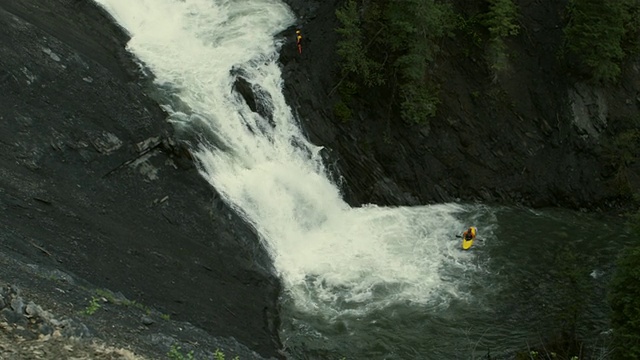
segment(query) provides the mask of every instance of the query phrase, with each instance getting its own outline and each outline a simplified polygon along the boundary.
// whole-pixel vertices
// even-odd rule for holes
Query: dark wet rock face
[[[236,80],[234,84],[234,89],[242,98],[247,104],[251,110],[267,120],[271,126],[275,126],[273,119],[271,104],[272,100],[268,92],[264,91],[260,86],[250,84],[243,76],[237,76]]]
[[[216,335],[231,336],[265,356],[272,356],[280,346],[276,336],[279,283],[272,273],[271,263],[259,244],[255,232],[226,206],[215,191],[198,173],[183,144],[176,140],[163,112],[143,91],[137,66],[123,49],[128,37],[101,11],[91,2],[15,0],[0,3],[0,179],[0,248],[24,255],[33,262],[56,267],[85,279],[96,286],[121,292],[131,299],[152,306],[176,319],[190,322]]]
[[[52,268],[51,281],[73,282],[79,278],[148,305],[178,321],[188,321],[216,336],[225,336],[232,348],[237,341],[265,356],[276,356],[282,347],[277,338],[279,283],[254,231],[232,211],[198,173],[185,142],[193,144],[199,139],[193,133],[176,135],[155,101],[146,95],[137,64],[123,49],[128,37],[90,1],[59,0],[55,1],[14,0],[0,2],[0,249],[39,266]],[[353,106],[355,117],[346,123],[334,117],[333,106],[338,99],[334,88],[339,80],[335,10],[343,0],[315,1],[287,0],[298,16],[303,37],[302,54],[297,53],[294,26],[283,33],[288,40],[281,52],[286,96],[311,141],[325,147],[322,153],[349,203],[416,204],[457,200],[596,208],[616,199],[616,191],[610,185],[613,172],[602,154],[603,135],[619,120],[639,114],[640,65],[629,64],[618,87],[597,88],[571,79],[554,54],[562,40],[562,2],[519,0],[524,30],[507,44],[514,57],[507,73],[490,74],[481,48],[449,41],[432,74],[442,86],[440,110],[429,126],[404,124],[389,107],[388,89],[363,89]],[[270,118],[268,98],[239,74],[235,90],[255,112]],[[2,296],[0,307],[6,320],[19,322],[22,315],[36,310],[13,296]],[[143,328],[157,326],[158,318],[138,320]],[[473,3],[456,1],[459,10],[473,12]],[[167,337],[158,333],[152,341],[166,349]],[[20,285],[28,281],[17,272],[10,283]],[[190,125],[198,129],[197,118]]]
[[[342,186],[348,203],[411,204],[450,201],[480,201],[489,203],[520,204],[537,207],[556,206],[594,210],[620,206],[621,196],[613,181],[615,174],[603,149],[608,131],[618,123],[637,117],[640,110],[640,101],[636,101],[640,84],[640,64],[627,63],[619,85],[598,88],[574,79],[558,55],[563,42],[564,2],[546,1],[518,1],[521,30],[519,35],[507,40],[510,62],[505,70],[497,74],[490,73],[483,48],[466,42],[459,36],[442,44],[443,52],[431,70],[441,87],[440,97],[442,102],[429,125],[410,125],[399,120],[397,111],[389,107],[388,89],[362,89],[352,107],[354,117],[347,122],[337,119],[332,108],[338,98],[334,89],[340,78],[335,46],[338,39],[333,29],[340,27],[334,11],[343,2],[286,0],[299,16],[297,27],[301,28],[305,40],[302,55],[296,53],[294,27],[282,34],[288,38],[281,55],[287,98],[299,117],[312,142],[327,147],[327,159],[343,175]],[[469,16],[478,12],[477,4],[464,1],[454,1],[457,11]]]

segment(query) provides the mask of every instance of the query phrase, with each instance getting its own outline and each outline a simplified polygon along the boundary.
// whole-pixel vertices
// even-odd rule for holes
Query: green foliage
[[[225,356],[223,352],[222,352],[218,349],[216,349],[214,353],[214,356],[216,360],[224,360],[225,358]]]
[[[403,50],[410,47],[413,52],[425,56],[429,62],[439,50],[438,41],[443,37],[451,34],[459,21],[450,5],[446,3],[439,3],[432,0],[406,0],[404,1],[390,1],[385,9],[383,21],[388,25],[384,34],[384,41],[386,45],[394,46],[395,50]]]
[[[443,37],[451,34],[458,21],[450,5],[432,0],[406,0],[402,1],[374,0],[360,4],[353,0],[349,0],[342,9],[336,10],[336,15],[343,26],[335,30],[341,35],[337,51],[342,60],[341,64],[343,79],[348,77],[358,84],[368,87],[386,85],[391,87],[393,99],[401,99],[400,107],[402,118],[409,123],[423,122],[435,114],[438,103],[437,85],[428,75],[428,69],[433,63],[440,49],[438,44]],[[347,113],[341,104],[335,111],[343,115]],[[349,99],[343,99],[347,104]]]
[[[190,351],[186,354],[182,354],[181,347],[174,344],[170,349],[167,355],[171,360],[195,360],[194,353],[193,351]],[[225,360],[226,358],[225,354],[220,349],[216,349],[213,354],[213,359],[218,360]],[[232,360],[239,360],[239,356],[235,356]]]
[[[92,297],[91,301],[90,299],[89,305],[85,308],[84,313],[87,315],[93,315],[97,310],[101,308],[101,306],[99,302],[99,299],[95,297]]]
[[[334,106],[333,110],[334,112],[335,117],[339,119],[343,122],[348,122],[352,117],[352,112],[350,108],[342,101],[338,101]]]
[[[173,360],[193,360],[195,359],[193,353],[193,351],[188,352],[187,354],[183,354],[181,351],[181,347],[178,346],[174,344],[170,349],[170,350],[167,354],[168,357]]]
[[[609,301],[612,311],[611,324],[613,329],[614,339],[614,359],[621,360],[640,359],[640,247],[635,247],[626,251],[617,263],[617,270],[611,284],[611,291],[609,295]]]
[[[507,48],[502,38],[497,38],[490,40],[487,50],[487,57],[490,69],[495,72],[500,72],[506,70],[508,67],[508,61]]]
[[[437,94],[437,90],[433,90],[425,86],[419,86],[409,82],[401,87],[401,96],[402,100],[401,107],[401,113],[403,120],[415,123],[422,123],[426,122],[428,117],[434,116],[436,112],[437,106],[440,102]]]
[[[625,5],[629,0],[614,0],[610,1],[594,0],[569,0],[569,6],[570,22],[564,30],[568,49],[578,57],[579,61],[592,80],[599,82],[613,82],[617,80],[621,72],[619,63],[625,55],[622,46],[622,40],[628,30],[625,27],[625,19],[628,19],[630,9]]]
[[[218,349],[216,349],[214,353],[214,356],[215,360],[225,360],[225,354],[221,351]],[[237,356],[232,359],[234,360],[239,360],[239,356]]]
[[[516,24],[518,15],[518,11],[516,6],[512,0],[488,0],[489,4],[489,12],[484,17],[482,22],[487,28],[490,34],[491,39],[505,38],[513,35],[517,35],[519,31],[519,25]]]
[[[487,52],[487,56],[490,68],[495,72],[505,71],[508,66],[508,62],[507,49],[503,39],[509,36],[516,36],[519,32],[519,26],[517,23],[518,11],[516,6],[512,0],[488,0],[489,4],[489,11],[482,18],[482,24],[486,27],[489,32],[490,37]]]
[[[95,291],[96,295],[97,295],[104,298],[109,302],[115,304],[119,303],[118,302],[115,297],[113,293],[111,291],[104,289],[96,289]]]
[[[622,0],[623,14],[623,21],[625,32],[624,38],[622,40],[622,46],[624,51],[628,54],[640,54],[640,0]]]
[[[365,85],[370,86],[383,84],[384,80],[381,72],[382,66],[367,56],[366,48],[363,44],[363,37],[361,27],[361,22],[358,13],[357,5],[355,1],[351,0],[341,9],[336,10],[336,15],[343,26],[335,30],[342,36],[342,41],[338,42],[337,47],[337,53],[342,58],[341,66],[343,73],[352,73],[358,75]]]
[[[618,134],[614,140],[613,144],[616,150],[618,164],[622,166],[627,166],[636,161],[640,158],[640,129],[631,129]]]
[[[148,314],[152,313],[149,307],[134,300],[122,299],[124,300],[117,299],[114,294],[110,291],[105,289],[96,289],[95,291],[96,295],[102,297],[112,304],[127,306],[134,307],[141,310],[146,312]]]
[[[384,38],[387,43],[393,43],[402,44],[404,51],[398,53],[393,64],[395,74],[400,74],[398,90],[400,94],[402,119],[410,123],[423,123],[435,115],[439,102],[437,85],[428,76],[428,70],[440,49],[438,43],[444,36],[449,35],[457,23],[452,8],[447,4],[436,3],[436,1],[414,0],[399,2],[390,2],[386,15],[389,30]]]
[[[615,172],[612,180],[612,184],[620,196],[632,196],[638,189],[634,189],[630,180],[629,176],[632,171],[632,165],[640,159],[640,130],[637,126],[639,118],[634,125],[632,120],[628,127],[622,130],[609,141],[605,146],[605,155],[608,159]]]
[[[630,223],[633,232],[636,233],[640,232],[640,211],[638,211],[634,214],[630,215],[631,221],[631,225]]]
[[[458,15],[457,20],[457,26],[458,30],[460,30],[464,37],[469,39],[472,43],[474,45],[478,47],[482,47],[483,40],[482,35],[480,30],[484,28],[482,24],[483,17],[481,16],[485,14],[475,14],[466,18],[461,15]],[[466,52],[468,53],[471,49],[467,49]]]

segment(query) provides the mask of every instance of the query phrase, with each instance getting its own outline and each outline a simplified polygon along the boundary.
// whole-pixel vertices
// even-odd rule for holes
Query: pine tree
[[[611,289],[609,300],[612,310],[611,324],[613,329],[614,339],[614,359],[623,360],[640,359],[640,247],[637,247],[624,254],[617,263],[618,267],[611,285]]]
[[[593,80],[600,82],[613,82],[617,80],[621,72],[619,62],[625,56],[621,44],[625,32],[624,11],[625,0],[569,0],[569,10],[571,19],[565,31],[569,50],[577,56],[581,65]]]

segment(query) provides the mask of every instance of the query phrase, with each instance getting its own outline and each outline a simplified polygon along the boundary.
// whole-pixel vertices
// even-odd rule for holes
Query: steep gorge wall
[[[431,71],[441,85],[441,106],[429,125],[408,125],[399,120],[397,114],[389,110],[389,98],[383,89],[364,89],[357,97],[353,119],[345,123],[334,116],[332,108],[338,97],[332,90],[340,79],[335,46],[338,38],[334,30],[340,25],[333,14],[343,1],[312,2],[289,0],[289,4],[299,15],[299,24],[305,37],[303,55],[296,54],[293,45],[284,46],[282,58],[288,98],[299,114],[312,141],[327,148],[325,155],[343,177],[345,196],[350,203],[412,204],[451,201],[477,201],[536,206],[560,206],[574,208],[603,209],[620,206],[625,201],[612,181],[616,174],[603,149],[612,126],[637,116],[640,112],[640,74],[637,57],[625,65],[620,85],[596,87],[572,78],[560,57],[565,23],[565,2],[518,0],[521,30],[518,36],[507,39],[509,67],[497,75],[489,72],[483,46],[476,46],[458,35],[443,44],[443,52]],[[457,2],[457,10],[467,16],[480,10],[467,2]]]
[[[0,186],[0,251],[37,266],[44,266],[72,274],[98,287],[121,293],[131,300],[157,309],[178,321],[188,321],[215,336],[232,337],[266,357],[276,355],[281,346],[277,337],[279,284],[267,254],[261,247],[254,230],[238,217],[200,175],[155,101],[149,98],[138,66],[124,48],[129,37],[92,1],[66,1],[11,0],[0,2]],[[21,286],[21,279],[0,279]]]

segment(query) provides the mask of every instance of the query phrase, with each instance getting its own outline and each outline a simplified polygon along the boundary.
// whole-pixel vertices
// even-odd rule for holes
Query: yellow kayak
[[[472,246],[477,234],[477,228],[475,227],[470,227],[469,229],[462,234],[462,244],[461,246],[463,250],[468,250]],[[467,235],[470,230],[472,236],[471,239],[466,239],[466,235]]]
[[[462,249],[464,250],[468,250],[473,244],[474,239],[467,240],[463,238],[462,243]]]

